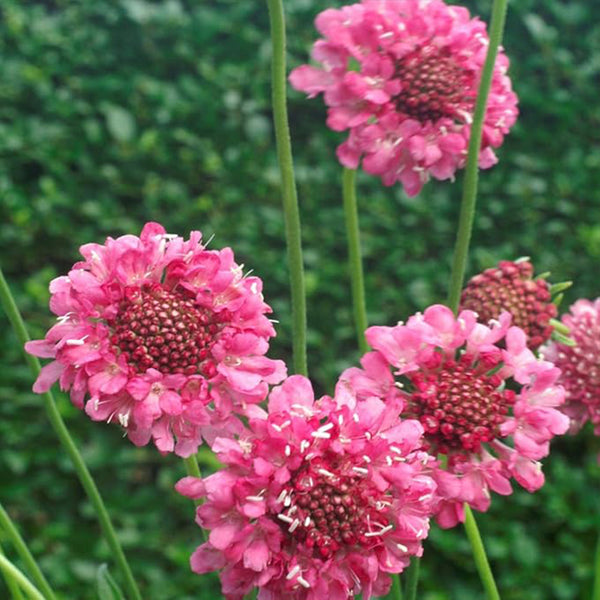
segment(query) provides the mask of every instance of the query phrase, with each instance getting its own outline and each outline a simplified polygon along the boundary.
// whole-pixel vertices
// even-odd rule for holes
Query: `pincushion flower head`
[[[315,402],[309,380],[296,374],[270,393],[267,418],[250,420],[250,430],[236,439],[218,438],[212,446],[225,468],[203,479],[186,477],[177,484],[178,491],[193,498],[206,498],[197,511],[197,524],[210,531],[209,539],[190,558],[193,571],[203,573],[221,569],[222,590],[227,600],[239,600],[255,586],[259,586],[259,600],[291,599],[296,600],[346,599],[361,593],[364,599],[385,594],[391,584],[387,573],[400,573],[413,555],[422,554],[422,540],[428,535],[429,517],[436,500],[434,480],[425,472],[431,457],[420,449],[423,430],[418,421],[398,419],[399,403],[372,398],[358,402],[347,392],[334,400],[326,396]]]
[[[503,494],[511,494],[511,477],[529,491],[537,490],[544,482],[539,460],[548,454],[551,437],[566,432],[569,420],[558,410],[564,399],[564,390],[557,383],[560,372],[552,363],[537,358],[527,346],[526,335],[519,327],[511,326],[509,313],[500,314],[499,321],[486,325],[478,323],[475,312],[464,310],[456,318],[448,307],[436,305],[410,318],[406,324],[400,323],[393,327],[371,327],[366,332],[367,341],[376,352],[365,355],[362,369],[352,368],[342,374],[342,380],[356,387],[360,381],[360,397],[386,397],[394,383],[403,391],[405,406],[401,416],[418,420],[425,431],[424,446],[430,453],[442,459],[446,466],[435,471],[442,501],[436,516],[441,526],[451,527],[464,518],[463,502],[482,512],[490,506],[490,490]],[[382,364],[387,364],[387,371],[382,371]],[[394,377],[390,380],[390,367]]]
[[[595,434],[600,436],[600,298],[593,300],[578,299],[570,308],[569,312],[561,317],[561,321],[570,330],[569,334],[576,345],[569,345],[554,341],[542,349],[544,357],[554,362],[561,371],[560,383],[565,387],[566,401],[562,409],[571,419],[571,430],[576,433],[588,420],[593,424]]]
[[[269,383],[278,383],[286,375],[283,363],[265,357],[269,338],[276,334],[266,315],[272,311],[262,298],[260,278],[243,276],[241,266],[235,263],[231,249],[209,250],[202,244],[200,232],[192,232],[189,240],[170,234],[159,224],[147,223],[139,236],[125,235],[116,239],[108,238],[104,245],[90,243],[79,248],[85,260],[75,264],[67,276],[60,276],[50,283],[50,307],[59,320],[47,333],[45,339],[27,343],[26,349],[30,354],[55,360],[44,366],[34,386],[34,392],[46,392],[57,379],[63,390],[70,390],[71,401],[95,420],[119,422],[135,445],[144,445],[152,438],[161,452],[175,451],[184,457],[194,453],[204,436],[209,438],[222,429],[236,430],[240,424],[232,415],[237,412],[250,414],[254,405],[265,398]]]
[[[470,279],[462,293],[460,305],[464,309],[469,309],[476,312],[480,321],[486,323],[493,319],[497,319],[504,310],[512,315],[512,324],[526,331],[529,349],[535,350],[550,338],[554,329],[551,320],[557,316],[557,309],[551,298],[551,288],[544,277],[533,278],[534,267],[528,259],[515,261],[500,261],[497,267],[488,269]]]
[[[477,19],[471,19],[465,8],[445,4],[442,0],[365,0],[339,9],[328,9],[317,16],[316,26],[323,37],[314,44],[311,57],[321,66],[302,65],[290,74],[291,85],[312,97],[322,92],[328,109],[327,126],[336,131],[350,131],[347,140],[338,147],[338,158],[345,167],[356,170],[361,160],[365,171],[380,176],[385,186],[400,181],[409,197],[416,195],[430,176],[442,180],[453,178],[455,170],[464,168],[474,106],[488,43],[485,24]],[[497,162],[493,149],[499,147],[517,117],[517,100],[507,75],[508,59],[501,50],[496,62],[485,118],[479,166],[486,169]]]

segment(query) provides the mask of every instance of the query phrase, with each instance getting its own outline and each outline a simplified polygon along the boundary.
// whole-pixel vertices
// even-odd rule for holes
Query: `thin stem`
[[[202,478],[202,476],[197,459],[196,453],[186,458],[185,457],[184,461],[186,468],[187,474],[194,477],[198,478]],[[201,535],[204,543],[207,541],[206,531],[201,527]],[[202,499],[194,499],[194,503],[196,507],[202,504]]]
[[[387,596],[387,600],[403,600],[403,595],[400,577],[398,574],[391,574],[392,581],[392,585],[390,591]]]
[[[594,567],[595,575],[593,587],[592,600],[600,600],[600,533],[599,531],[597,542]]]
[[[26,570],[43,593],[48,600],[55,600],[56,596],[26,544],[4,507],[0,503],[0,529],[4,531],[23,562]]]
[[[416,600],[416,596],[417,592],[419,577],[420,565],[420,558],[414,557],[411,561],[410,565],[406,572],[406,579],[405,590],[406,600]]]
[[[117,564],[123,576],[128,594],[133,600],[141,600],[141,596],[112,524],[111,520],[97,487],[63,421],[51,392],[46,392],[41,395],[50,422],[73,464],[79,479],[97,515],[105,537]],[[0,268],[0,300],[22,347],[30,340],[25,325]],[[40,363],[36,357],[24,352],[26,360],[36,378],[40,371]]]
[[[487,600],[500,600],[500,596],[497,589],[478,528],[470,507],[465,504],[465,520],[464,525],[467,535],[472,547],[473,555],[478,572],[485,591]]]
[[[508,0],[494,0],[490,25],[490,40],[486,57],[484,64],[474,112],[468,149],[468,155],[464,178],[462,198],[457,235],[452,268],[448,305],[456,312],[459,304],[464,277],[475,210],[478,181],[478,161],[487,101],[499,46],[502,40]]]
[[[36,587],[30,582],[20,570],[7,559],[4,555],[0,554],[0,569],[15,581],[24,592],[28,595],[31,600],[46,600]]]
[[[360,233],[356,194],[356,171],[344,168],[343,175],[343,198],[348,245],[349,263],[354,311],[354,316],[359,350],[363,354],[369,350],[365,337],[365,331],[368,325],[366,310],[364,281],[360,241]]]
[[[17,581],[13,578],[12,573],[8,571],[5,567],[0,568],[0,569],[4,578],[9,591],[13,600],[24,600],[22,593]],[[0,556],[5,556],[2,548],[0,545]]]
[[[306,304],[300,220],[293,164],[286,100],[286,39],[284,14],[282,0],[267,0],[270,20],[272,47],[272,95],[273,113],[278,159],[281,177],[288,260],[290,275],[293,330],[293,361],[294,371],[299,374],[307,375],[306,339]]]

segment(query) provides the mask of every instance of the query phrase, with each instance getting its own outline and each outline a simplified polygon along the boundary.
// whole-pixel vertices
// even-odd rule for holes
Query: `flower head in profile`
[[[236,413],[252,414],[253,406],[265,398],[269,384],[281,381],[285,375],[284,363],[265,358],[269,338],[276,334],[266,315],[271,311],[262,299],[260,278],[244,276],[230,249],[208,250],[201,242],[201,232],[192,232],[189,240],[168,233],[157,223],[147,223],[139,236],[125,235],[116,239],[108,238],[104,244],[85,244],[80,250],[84,260],[75,264],[69,273],[52,281],[50,307],[59,319],[43,339],[25,344],[28,353],[53,360],[43,368],[34,386],[36,393],[46,392],[57,379],[63,390],[70,390],[71,400],[93,419],[119,423],[136,445],[145,445],[152,437],[160,452],[174,451],[185,457],[196,451],[204,436],[210,438],[222,430],[237,430],[240,422],[232,416]]]
[[[571,419],[571,430],[576,433],[588,420],[593,424],[595,434],[600,436],[600,298],[593,301],[581,298],[571,306],[569,312],[562,316],[561,322],[570,330],[569,335],[576,344],[573,346],[553,341],[542,349],[543,356],[553,362],[561,369],[560,383],[565,387],[566,402],[561,408]]]
[[[424,429],[424,447],[435,456],[445,457],[446,467],[435,471],[441,503],[436,517],[441,526],[452,526],[464,518],[463,502],[484,512],[490,505],[490,490],[503,494],[511,494],[510,478],[514,478],[529,491],[537,490],[544,482],[539,460],[548,454],[551,437],[566,432],[569,420],[558,410],[564,399],[564,390],[556,383],[560,371],[550,363],[537,358],[527,346],[525,333],[518,327],[510,327],[510,316],[504,312],[498,321],[489,326],[477,322],[475,313],[466,309],[456,318],[448,307],[436,305],[393,327],[371,327],[366,331],[367,340],[376,352],[365,355],[362,369],[352,368],[342,374],[342,379],[355,386],[360,382],[362,397],[387,397],[394,384],[401,389],[405,405],[401,416],[418,420]]]
[[[554,329],[550,321],[557,316],[557,309],[551,298],[550,286],[544,277],[533,278],[534,267],[528,259],[514,261],[500,261],[497,267],[488,269],[470,279],[462,292],[461,301],[461,308],[476,312],[480,321],[486,323],[493,319],[497,319],[504,310],[512,315],[512,323],[525,331],[530,349],[535,350],[550,338]]]
[[[364,0],[340,9],[328,9],[317,16],[316,26],[323,37],[314,44],[312,56],[319,66],[303,65],[292,71],[290,81],[295,88],[312,96],[323,93],[328,110],[327,126],[336,131],[350,131],[347,140],[338,147],[338,158],[344,166],[356,170],[361,160],[365,171],[381,177],[385,186],[400,181],[409,197],[416,195],[430,176],[442,180],[453,178],[455,171],[464,167],[476,96],[489,41],[484,23],[472,18],[464,7],[447,5],[441,0]],[[517,117],[517,100],[507,75],[508,59],[500,50],[496,63],[485,118],[479,166],[486,169],[497,162],[493,149],[499,147]]]
[[[418,421],[398,419],[399,404],[374,398],[358,402],[352,394],[344,393],[334,401],[326,396],[315,402],[310,382],[302,376],[292,376],[270,394],[267,418],[250,420],[250,430],[238,439],[218,438],[212,447],[225,468],[203,479],[186,477],[176,485],[181,494],[206,500],[197,510],[197,524],[210,531],[209,540],[198,548],[191,558],[192,569],[199,574],[221,569],[222,590],[227,600],[239,600],[256,585],[261,600],[274,600],[286,597],[295,600],[346,600],[362,592],[362,598],[385,594],[391,584],[387,573],[399,573],[409,563],[409,556],[422,554],[422,540],[428,535],[429,517],[436,501],[435,482],[425,471],[431,458],[420,449],[423,430]]]

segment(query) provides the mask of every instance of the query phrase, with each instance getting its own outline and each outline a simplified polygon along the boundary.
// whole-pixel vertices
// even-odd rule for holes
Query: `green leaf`
[[[111,135],[118,141],[122,143],[131,141],[135,135],[136,131],[136,123],[132,114],[128,111],[120,106],[109,104],[105,104],[103,111],[105,115],[108,129]]]
[[[108,567],[106,564],[102,564],[98,569],[96,575],[96,583],[98,596],[99,600],[124,600],[123,594],[117,584],[108,571]]]
[[[557,283],[551,285],[549,290],[551,295],[553,296],[562,292],[571,287],[573,283],[572,281],[567,281],[563,282]]]

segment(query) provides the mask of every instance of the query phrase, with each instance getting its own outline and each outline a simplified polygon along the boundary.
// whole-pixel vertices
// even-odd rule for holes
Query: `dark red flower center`
[[[182,292],[164,289],[159,283],[126,290],[126,299],[121,302],[117,316],[109,324],[112,330],[111,342],[117,353],[125,355],[130,366],[139,373],[143,373],[149,368],[153,368],[164,374],[174,374],[178,373],[190,375],[201,371],[208,375],[213,365],[208,360],[210,349],[221,326],[214,313],[195,304],[194,300]]]
[[[367,471],[364,467],[358,467],[355,475],[343,475],[331,466],[331,470],[312,463],[310,467],[299,470],[292,479],[291,485],[283,499],[284,505],[283,511],[277,515],[279,525],[295,540],[313,550],[315,556],[326,559],[330,557],[342,547],[356,547],[371,548],[381,543],[381,536],[391,528],[386,517],[386,512],[391,505],[386,496],[364,477]]]
[[[454,455],[481,451],[481,443],[489,442],[500,436],[500,425],[505,419],[515,401],[516,393],[511,390],[499,390],[501,378],[496,375],[487,374],[495,368],[491,365],[472,367],[470,358],[465,356],[460,361],[448,360],[435,370],[410,373],[406,376],[412,389],[406,416],[418,419],[424,427],[426,441],[431,452]]]
[[[528,261],[518,262],[502,261],[497,268],[488,269],[472,278],[462,292],[461,301],[461,309],[469,309],[477,312],[479,321],[486,324],[491,319],[497,319],[502,311],[508,311],[512,316],[512,324],[521,328],[528,334],[528,346],[534,350],[551,337],[553,328],[549,321],[557,315],[557,308],[552,302],[548,284],[545,279],[532,280],[533,268]]]
[[[461,122],[465,121],[465,112],[472,110],[474,97],[471,91],[473,87],[473,74],[455,62],[448,48],[439,48],[432,45],[427,45],[418,48],[398,61],[396,65],[396,77],[402,83],[402,90],[394,99],[398,111],[407,115],[423,123],[448,117]]]

